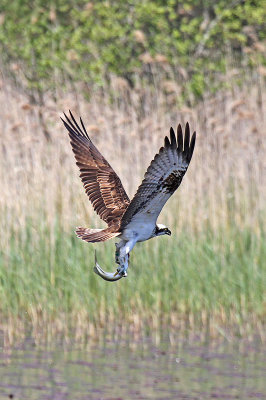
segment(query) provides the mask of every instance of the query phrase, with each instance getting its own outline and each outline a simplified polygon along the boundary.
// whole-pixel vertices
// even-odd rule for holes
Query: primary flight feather
[[[105,229],[77,228],[76,233],[79,238],[88,242],[100,242],[116,237],[122,240],[117,244],[116,261],[120,266],[115,274],[105,273],[96,262],[96,272],[106,280],[117,280],[126,275],[128,265],[129,253],[137,242],[144,241],[157,236],[171,233],[167,227],[157,223],[157,219],[164,205],[179,186],[191,160],[195,144],[196,136],[195,131],[190,140],[190,128],[188,123],[186,124],[184,138],[181,125],[178,125],[176,136],[172,127],[170,131],[170,139],[166,136],[163,146],[155,156],[147,170],[143,180],[132,200],[130,201],[119,178],[110,165],[96,148],[90,139],[81,118],[79,125],[70,111],[70,118],[65,114],[65,120],[61,119],[68,131],[72,148],[80,171],[80,175],[83,185],[95,211],[109,226]]]

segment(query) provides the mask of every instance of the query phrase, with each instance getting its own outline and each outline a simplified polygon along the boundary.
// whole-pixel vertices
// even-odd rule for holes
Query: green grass
[[[254,334],[263,335],[262,324],[265,313],[265,276],[266,242],[263,228],[256,232],[249,228],[241,229],[233,224],[213,232],[207,227],[197,234],[181,233],[173,233],[172,237],[160,237],[136,246],[131,254],[129,273],[127,278],[114,283],[105,282],[93,273],[94,251],[96,247],[100,265],[106,270],[115,270],[114,255],[114,240],[96,246],[79,241],[72,233],[63,231],[58,220],[52,229],[43,222],[38,228],[34,228],[34,223],[29,218],[25,228],[10,233],[9,247],[1,250],[0,257],[0,303],[1,325],[11,341],[14,336],[30,333],[34,336],[63,335],[67,337],[75,336],[81,338],[91,335],[98,335],[100,329],[111,330],[118,327],[140,333],[152,333],[160,331],[178,331],[190,328],[199,330],[208,328],[211,333],[236,334],[244,335]]]

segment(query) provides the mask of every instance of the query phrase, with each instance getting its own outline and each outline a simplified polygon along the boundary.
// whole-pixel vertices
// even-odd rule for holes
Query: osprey
[[[68,131],[72,147],[80,172],[80,176],[87,194],[95,211],[109,226],[105,229],[94,229],[78,227],[76,231],[77,236],[87,242],[102,242],[117,237],[121,240],[116,245],[116,262],[119,266],[115,273],[104,272],[98,264],[95,255],[95,264],[94,271],[104,279],[110,281],[114,281],[126,276],[130,252],[137,242],[144,241],[162,235],[171,235],[170,231],[166,226],[155,223],[164,205],[179,186],[191,160],[196,138],[196,132],[194,132],[190,140],[190,125],[186,123],[184,139],[181,124],[177,128],[177,137],[172,127],[170,130],[170,139],[166,136],[163,146],[155,156],[145,174],[144,178],[131,202],[127,195],[119,178],[110,165],[96,148],[89,137],[81,118],[80,119],[81,127],[76,121],[70,110],[70,118],[64,114],[66,120],[61,119]]]

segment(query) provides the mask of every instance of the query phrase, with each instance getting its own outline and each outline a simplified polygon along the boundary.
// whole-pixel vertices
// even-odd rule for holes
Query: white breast
[[[124,230],[122,236],[123,239],[129,240],[135,237],[136,241],[136,242],[143,241],[150,239],[152,237],[155,227],[155,223],[152,221],[146,219],[146,222],[142,215],[139,219],[134,217],[134,221],[130,222]]]

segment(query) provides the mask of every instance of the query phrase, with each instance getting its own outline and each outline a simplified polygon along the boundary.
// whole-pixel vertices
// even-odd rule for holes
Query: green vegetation
[[[29,327],[37,337],[42,334],[43,339],[50,331],[70,337],[73,335],[83,339],[92,332],[98,332],[102,325],[107,331],[114,326],[136,330],[138,334],[178,331],[182,330],[183,322],[187,322],[186,328],[210,330],[213,335],[223,334],[229,336],[234,333],[246,336],[255,334],[262,335],[262,319],[264,314],[265,278],[266,237],[263,230],[256,233],[249,229],[240,229],[233,225],[214,232],[207,228],[198,235],[193,235],[183,232],[180,236],[176,234],[170,239],[154,239],[148,243],[137,246],[132,253],[128,278],[113,284],[106,283],[93,273],[94,246],[83,243],[62,230],[59,219],[52,228],[44,223],[40,224],[37,236],[29,219],[24,230],[12,235],[8,249],[0,251],[0,297],[2,326],[15,335],[24,334],[24,330],[16,331],[18,326]],[[114,269],[114,244],[110,242],[97,247],[100,264],[105,268]]]
[[[32,101],[43,104],[43,93],[52,88],[55,97],[57,88],[75,81],[84,83],[83,88],[89,93],[94,84],[106,87],[112,74],[126,79],[132,88],[137,77],[147,84],[154,84],[154,76],[159,70],[168,79],[178,81],[181,87],[181,96],[188,101],[195,97],[201,97],[207,89],[215,90],[225,82],[225,75],[231,67],[239,68],[237,79],[241,78],[241,69],[249,67],[257,67],[263,63],[265,32],[263,26],[266,16],[264,0],[229,0],[202,1],[192,0],[141,0],[131,1],[117,0],[113,1],[81,0],[76,1],[60,0],[53,2],[38,0],[31,2],[1,0],[0,47],[1,57],[7,67],[6,73],[15,80],[16,84],[23,87]]]

